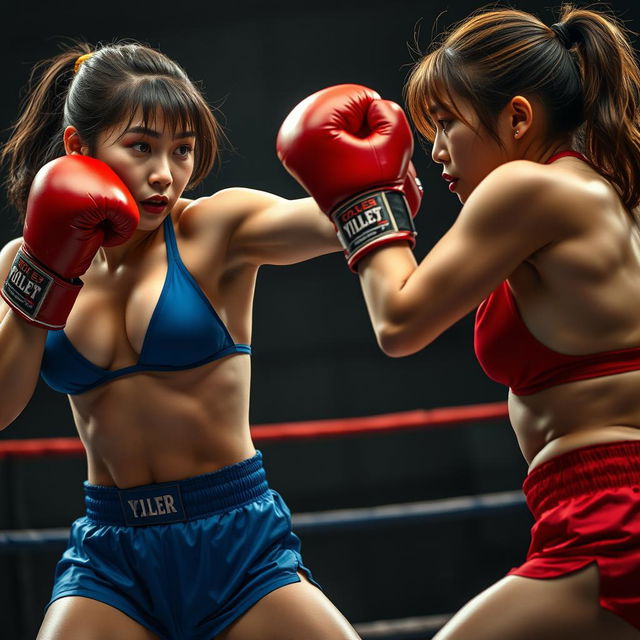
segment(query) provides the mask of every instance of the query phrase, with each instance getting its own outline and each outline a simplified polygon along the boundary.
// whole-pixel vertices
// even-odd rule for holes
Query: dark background
[[[194,196],[237,184],[298,198],[304,194],[279,163],[275,154],[276,131],[289,110],[308,94],[330,85],[349,82],[369,85],[387,98],[402,103],[402,88],[412,62],[411,48],[426,47],[433,30],[461,19],[479,5],[463,2],[330,0],[305,7],[295,2],[171,3],[161,0],[151,3],[70,3],[14,6],[5,18],[0,50],[4,76],[0,120],[3,136],[18,112],[20,95],[33,63],[57,53],[59,44],[75,37],[94,43],[128,37],[158,48],[182,64],[192,78],[203,83],[207,99],[219,108],[229,142],[221,163]],[[486,378],[473,357],[471,316],[461,321],[420,354],[398,360],[388,358],[377,348],[356,279],[347,269],[341,256],[333,255],[291,267],[263,267],[254,305],[252,424],[342,417],[505,400],[506,390]],[[353,622],[449,613],[524,558],[531,518],[523,508],[512,513],[441,522],[302,536],[305,559],[328,594]],[[519,488],[526,469],[508,424],[504,421],[456,428],[262,446],[272,485],[282,493],[294,512],[414,501]],[[0,465],[0,529],[64,527],[82,513],[81,482],[85,476],[84,460],[73,458],[4,461]],[[49,592],[58,551],[0,552],[0,635],[8,640],[34,638]],[[425,188],[416,253],[421,258],[450,225],[461,205],[440,180],[440,169],[417,144],[414,161]],[[67,400],[41,384],[28,408],[0,437],[21,438],[75,435]],[[2,193],[0,225],[1,244],[21,233]],[[516,7],[537,13],[548,25],[555,21],[547,2],[519,2]],[[638,11],[617,3],[612,7],[633,28],[638,26]]]

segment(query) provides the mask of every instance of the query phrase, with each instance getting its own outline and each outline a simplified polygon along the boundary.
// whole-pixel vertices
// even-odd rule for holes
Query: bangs
[[[188,188],[193,188],[204,179],[213,166],[218,153],[219,126],[213,115],[209,106],[198,92],[194,91],[193,87],[181,80],[165,76],[142,76],[120,86],[111,97],[112,107],[105,121],[112,125],[118,122],[126,122],[125,129],[129,127],[137,115],[141,117],[141,125],[147,128],[155,129],[156,121],[160,113],[164,119],[164,126],[174,133],[194,132],[196,140],[194,151],[194,169]]]
[[[439,107],[445,110],[469,126],[471,125],[462,114],[453,96],[454,93],[463,99],[467,97],[469,82],[468,78],[462,74],[463,65],[456,64],[451,53],[443,46],[433,51],[422,59],[419,64],[415,66],[409,77],[405,90],[407,107],[417,130],[430,144],[434,141],[436,133],[436,123],[433,118],[433,109]]]

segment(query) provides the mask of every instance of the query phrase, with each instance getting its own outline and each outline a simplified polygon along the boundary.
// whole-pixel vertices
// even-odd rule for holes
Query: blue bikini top
[[[173,371],[194,368],[231,354],[240,353],[251,354],[251,346],[243,344],[236,344],[199,285],[183,264],[179,254],[171,217],[167,216],[164,222],[164,228],[168,267],[164,285],[149,324],[138,361],[135,365],[111,371],[95,365],[79,353],[62,330],[48,331],[40,375],[50,387],[59,392],[70,394],[78,394],[123,376],[146,371]]]

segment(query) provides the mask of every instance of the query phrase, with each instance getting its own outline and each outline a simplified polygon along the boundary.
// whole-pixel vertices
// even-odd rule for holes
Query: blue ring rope
[[[321,532],[329,530],[347,530],[439,520],[448,520],[499,511],[509,511],[521,508],[526,504],[522,492],[518,490],[471,496],[465,496],[436,500],[369,507],[294,514],[292,518],[294,531],[299,534]],[[21,549],[44,550],[65,548],[69,533],[69,528],[51,528],[47,529],[8,530],[0,531],[0,552],[10,552]]]

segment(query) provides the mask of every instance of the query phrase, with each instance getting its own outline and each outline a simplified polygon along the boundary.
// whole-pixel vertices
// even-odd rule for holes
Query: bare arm
[[[3,429],[16,419],[30,400],[37,384],[47,331],[28,324],[18,317],[0,297],[0,429]],[[22,242],[21,238],[9,242],[0,253],[0,283],[4,282],[14,257]]]
[[[258,266],[264,264],[284,265],[303,261],[325,254],[341,250],[334,227],[325,214],[323,214],[313,199],[309,198],[289,200],[261,191],[238,188],[232,188],[216,194],[217,202],[216,207],[235,212],[235,224],[229,240],[229,252],[231,260],[241,260]]]
[[[366,257],[359,267],[360,280],[373,327],[381,348],[390,356],[404,356],[422,349],[446,329],[477,306],[495,287],[538,250],[572,232],[567,216],[557,216],[558,202],[563,202],[562,185],[547,172],[540,171],[527,162],[514,162],[499,168],[484,180],[468,200],[455,223],[418,266],[410,249],[397,246],[382,249]]]

